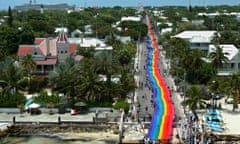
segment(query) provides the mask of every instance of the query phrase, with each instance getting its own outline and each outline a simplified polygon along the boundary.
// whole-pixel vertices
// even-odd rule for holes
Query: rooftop
[[[195,37],[209,37],[209,38],[213,37],[216,32],[217,31],[184,31],[172,37],[175,37],[185,39],[191,39]]]
[[[96,46],[102,47],[106,47],[106,44],[102,41],[96,38],[70,38],[67,40],[71,43],[79,44],[81,47],[98,47]]]
[[[235,55],[237,55],[239,51],[234,45],[230,44],[224,44],[219,46],[222,48],[223,52],[224,54],[225,52],[225,56],[229,59],[227,60],[232,60],[233,59]],[[217,48],[213,45],[209,45],[209,53],[214,52],[216,49]]]

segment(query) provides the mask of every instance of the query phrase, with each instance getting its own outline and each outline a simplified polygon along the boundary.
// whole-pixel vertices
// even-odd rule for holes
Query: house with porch
[[[240,71],[240,56],[239,49],[234,46],[235,45],[229,44],[223,44],[218,46],[223,49],[222,50],[224,54],[228,59],[229,60],[225,63],[222,64],[224,65],[220,68],[217,68],[217,75],[220,76],[228,76],[235,73],[239,73]],[[209,45],[209,53],[214,52],[216,51],[216,47],[213,45]]]
[[[185,41],[189,43],[190,48],[195,49],[199,49],[205,53],[207,54],[208,53],[209,45],[212,44],[212,40],[214,36],[217,31],[184,31],[172,37],[184,39]]]
[[[26,54],[31,54],[33,58],[37,65],[37,69],[32,73],[37,74],[47,74],[54,69],[55,66],[59,63],[64,62],[67,57],[72,57],[76,60],[78,61],[82,59],[82,57],[76,54],[76,44],[72,43],[69,42],[67,36],[64,31],[61,31],[58,36],[57,38],[47,37],[49,38],[35,38],[34,44],[32,45],[19,45],[18,52],[17,54],[19,58],[20,63],[24,56],[28,55]]]

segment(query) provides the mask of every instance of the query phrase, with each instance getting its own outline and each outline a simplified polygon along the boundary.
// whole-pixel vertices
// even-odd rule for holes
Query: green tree
[[[17,92],[20,87],[20,84],[22,80],[23,72],[22,74],[22,70],[15,62],[15,60],[9,57],[6,57],[4,61],[0,61],[0,86],[1,86],[3,90],[2,92],[7,94],[7,95],[11,93],[12,94]]]
[[[35,33],[36,36],[40,36],[39,33],[44,33],[45,35],[48,34],[52,34],[54,31],[54,27],[50,26],[48,22],[49,20],[49,18],[44,14],[39,13],[41,12],[34,10],[32,10],[25,13],[26,21],[32,28]],[[60,21],[64,19],[64,17],[62,17],[57,20]]]
[[[107,51],[103,51],[99,53],[95,56],[94,61],[94,66],[97,68],[94,68],[98,71],[96,72],[102,74],[106,75],[110,70],[111,72],[112,66],[112,58],[111,51],[109,54]]]
[[[3,43],[2,45],[0,41],[0,61],[4,60],[7,56],[8,54],[8,52],[4,46],[4,45]]]
[[[18,49],[19,41],[19,30],[13,27],[9,27],[8,25],[2,25],[0,28],[0,34],[1,34],[0,38],[1,44],[4,44],[0,47],[3,47],[6,51],[7,53],[12,54],[16,54]]]
[[[222,47],[220,45],[220,35],[219,37],[218,33],[216,33],[213,39],[214,44],[215,48],[215,50],[208,54],[210,55],[208,56],[212,62],[211,62],[216,69],[222,68],[224,63],[227,63],[229,61],[227,57],[228,53],[224,53]]]
[[[70,98],[72,98],[78,95],[77,92],[77,85],[79,85],[79,84],[81,73],[79,64],[76,62],[75,62],[73,58],[67,58],[64,63],[60,63],[54,70],[55,71],[51,71],[48,76],[49,84],[53,89],[53,90],[58,92],[63,93],[69,97]]]
[[[203,57],[203,55],[201,51],[197,49],[191,49],[189,52],[188,56],[187,60],[188,59],[187,63],[188,67],[186,70],[187,72],[188,78],[187,76],[187,81],[188,81],[194,84],[198,84],[200,83],[199,79],[200,81],[199,73],[199,69],[202,68],[203,62],[201,58]]]
[[[183,39],[177,38],[172,38],[168,40],[168,44],[163,48],[166,49],[167,54],[166,52],[168,58],[171,59],[171,64],[174,66],[178,66],[178,68],[175,73],[181,78],[179,79],[184,79],[184,72],[188,72],[192,70],[192,68],[188,66],[191,65],[192,59],[188,59],[191,58],[193,58],[193,56],[191,56],[191,50],[188,44]],[[188,80],[188,77],[185,78]]]
[[[9,5],[8,12],[8,18],[7,23],[11,28],[13,25],[13,17],[11,7]]]
[[[31,26],[27,24],[24,24],[20,33],[20,42],[18,43],[23,44],[34,44],[34,38],[35,40],[34,33]]]
[[[123,66],[122,68],[121,66],[120,73],[120,83],[119,83],[121,87],[121,89],[124,91],[122,91],[120,96],[119,99],[125,99],[128,93],[134,90],[136,87],[134,76],[131,72],[130,74],[130,71],[128,67],[127,66]]]
[[[127,42],[129,43],[123,44],[119,47],[117,47],[117,48],[114,53],[115,53],[115,54],[118,58],[119,61],[121,65],[129,65],[136,52],[136,46],[131,42]]]
[[[23,68],[27,73],[27,75],[30,75],[33,71],[34,70],[35,70],[37,65],[35,61],[34,62],[33,58],[31,54],[26,54],[28,55],[24,56],[21,62],[21,65]]]
[[[142,37],[146,36],[147,32],[147,28],[146,24],[145,24],[140,21],[141,22],[129,21],[124,21],[120,23],[119,26],[121,27],[122,31],[122,35],[128,36],[132,36],[130,37],[133,38],[135,41]]]
[[[228,53],[223,53],[223,49],[218,45],[216,45],[216,47],[215,51],[211,52],[209,55],[209,57],[212,62],[211,62],[216,69],[222,68],[224,63],[227,63],[229,61],[226,55],[228,55]]]
[[[77,87],[83,98],[84,97],[87,101],[91,101],[94,102],[98,100],[101,100],[100,94],[102,89],[102,85],[103,85],[101,80],[100,79],[99,75],[91,69],[85,69],[86,71],[82,74],[81,78],[81,82]]]
[[[203,63],[196,71],[196,76],[195,74],[197,81],[198,79],[199,84],[203,84],[206,85],[212,77],[214,77],[216,73],[216,69],[212,67],[212,64],[208,63]]]
[[[86,48],[82,47],[78,46],[80,47],[77,47],[78,53],[79,54],[85,57],[86,58],[93,58],[94,56],[95,51],[95,47]]]
[[[33,80],[33,76],[32,74],[35,69],[36,69],[37,65],[33,59],[32,55],[30,54],[26,54],[28,55],[24,56],[21,62],[21,66],[22,66],[24,73],[25,71],[25,75],[24,79],[25,79],[27,83],[26,87],[25,87],[27,91],[29,91],[32,85],[31,84],[32,78]]]
[[[198,86],[191,86],[191,87],[187,89],[186,93],[186,97],[182,104],[189,107],[189,109],[193,111],[195,114],[196,109],[199,107],[201,108],[205,106],[205,101],[203,100],[203,96],[204,97],[202,88]]]

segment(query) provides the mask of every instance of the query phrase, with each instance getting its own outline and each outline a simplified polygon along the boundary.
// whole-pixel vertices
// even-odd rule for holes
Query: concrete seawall
[[[10,123],[0,123],[0,137],[4,137],[9,134],[8,133],[9,128],[13,125]]]

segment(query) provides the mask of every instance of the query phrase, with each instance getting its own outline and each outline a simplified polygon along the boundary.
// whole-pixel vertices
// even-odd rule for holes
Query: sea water
[[[8,137],[4,139],[2,139],[0,140],[0,144],[110,144],[112,143],[111,142],[101,141],[97,141],[93,140],[89,141],[90,140],[86,141],[82,140],[72,141],[64,141],[54,138],[38,137]],[[113,141],[112,144],[115,144],[114,143]]]

